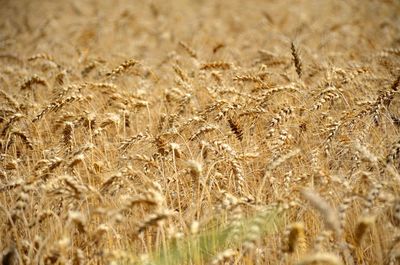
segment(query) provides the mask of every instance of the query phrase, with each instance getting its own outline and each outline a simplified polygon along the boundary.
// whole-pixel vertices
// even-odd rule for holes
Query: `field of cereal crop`
[[[167,264],[246,264],[400,265],[400,0],[245,0],[176,0],[172,1],[150,0],[70,0],[0,0],[0,265]]]

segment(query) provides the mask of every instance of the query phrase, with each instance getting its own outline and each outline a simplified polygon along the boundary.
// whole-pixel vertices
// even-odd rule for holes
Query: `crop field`
[[[396,265],[400,260],[400,0],[173,0],[83,0],[0,0],[0,265],[84,265],[92,265],[255,264]]]

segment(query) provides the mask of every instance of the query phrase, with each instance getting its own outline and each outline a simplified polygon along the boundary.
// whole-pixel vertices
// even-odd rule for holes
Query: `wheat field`
[[[100,1],[0,0],[0,259],[2,265],[31,264],[211,264],[330,264],[376,264],[389,265],[400,264],[400,17],[400,2],[395,0],[274,0],[222,1],[202,0]]]

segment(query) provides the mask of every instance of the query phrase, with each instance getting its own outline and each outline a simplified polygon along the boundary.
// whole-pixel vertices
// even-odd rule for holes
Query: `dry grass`
[[[182,0],[168,1],[4,1],[0,2],[0,258],[1,264],[380,264],[399,264],[400,258],[400,110],[400,1],[378,1],[260,0],[240,1]]]

